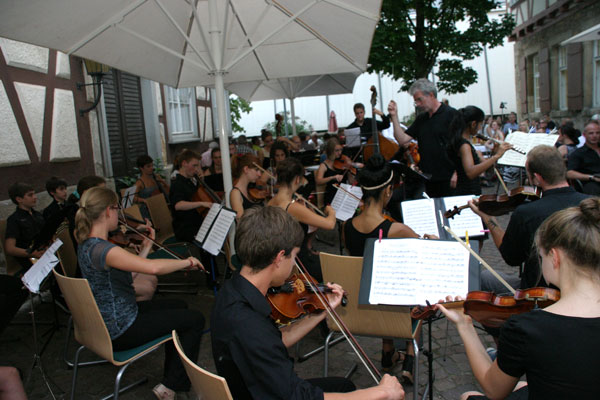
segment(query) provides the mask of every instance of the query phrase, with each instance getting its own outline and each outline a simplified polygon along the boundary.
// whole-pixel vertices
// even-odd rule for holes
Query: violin
[[[208,186],[202,177],[195,175],[196,180],[198,183],[198,189],[194,194],[191,199],[192,202],[200,202],[217,203],[221,203],[222,199]],[[203,216],[204,218],[210,209],[204,207],[200,207],[195,210]]]
[[[491,216],[501,216],[513,211],[520,205],[527,201],[533,201],[539,199],[541,196],[541,189],[537,187],[523,186],[511,190],[506,194],[497,195],[493,194],[483,195],[479,196],[478,201],[478,208],[483,212]],[[451,219],[456,215],[460,214],[463,209],[469,208],[468,204],[460,206],[456,206],[452,209],[447,210],[444,214],[444,218]]]
[[[251,200],[255,202],[263,201],[271,195],[270,191],[267,185],[261,184],[254,184],[254,186],[250,187],[250,185],[247,189],[250,200]]]
[[[418,144],[414,142],[410,142],[408,145],[407,150],[405,153],[405,158],[407,161],[407,165],[410,167],[416,167],[417,165],[420,161],[420,155],[418,151]]]
[[[491,141],[496,144],[500,144],[505,143],[505,142],[488,136],[482,133],[478,133],[474,136],[487,141]],[[520,154],[524,155],[528,154],[524,151],[514,147],[509,150],[512,150]]]
[[[349,171],[352,175],[356,175],[357,174],[357,170],[353,165],[353,161],[348,156],[344,155],[341,156],[341,157],[334,160],[333,165],[334,169],[342,171]]]
[[[282,286],[270,288],[267,293],[267,299],[271,306],[272,311],[270,316],[277,324],[289,324],[294,320],[299,318],[305,315],[324,311],[325,307],[319,300],[314,291],[317,290],[321,293],[330,293],[333,291],[324,284],[320,284],[308,274],[307,278],[312,282],[310,286],[304,278],[297,274],[293,274],[285,282]],[[345,306],[346,301],[342,301],[342,305]]]
[[[544,308],[554,303],[560,299],[560,291],[552,288],[537,287],[529,289],[517,290],[513,296],[499,296],[491,292],[475,291],[467,293],[467,300],[441,303],[445,308],[463,308],[465,314],[469,315],[472,319],[481,323],[482,325],[490,327],[499,327],[512,315],[528,312],[537,308]],[[433,304],[425,307],[421,306],[414,307],[411,311],[411,318],[416,319],[425,319],[434,316],[438,311]]]

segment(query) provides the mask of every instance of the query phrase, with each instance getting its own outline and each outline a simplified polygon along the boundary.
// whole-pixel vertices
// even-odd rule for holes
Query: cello
[[[373,113],[372,122],[372,135],[367,141],[367,145],[363,151],[364,162],[366,162],[372,155],[380,153],[386,160],[390,160],[398,152],[399,148],[398,144],[384,137],[377,129],[377,122],[375,116],[375,108],[377,101],[377,92],[375,86],[371,86],[370,90],[372,93],[370,102],[372,106]]]

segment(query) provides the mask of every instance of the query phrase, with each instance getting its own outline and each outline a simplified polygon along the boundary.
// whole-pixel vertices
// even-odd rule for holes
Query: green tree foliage
[[[490,20],[487,13],[497,7],[498,2],[494,0],[383,0],[381,19],[377,26],[369,60],[371,72],[380,72],[404,81],[402,90],[407,90],[414,81],[420,78],[426,78],[436,64],[437,87],[449,93],[458,93],[465,92],[468,86],[477,81],[477,74],[472,68],[463,66],[463,60],[470,60],[480,55],[484,46],[492,48],[502,44],[505,37],[509,35],[514,27],[514,20],[511,14],[503,14],[499,20]],[[468,23],[466,30],[458,30],[456,24],[462,20]],[[437,60],[442,52],[444,58]]]
[[[231,115],[232,131],[241,133],[245,132],[245,129],[239,125],[239,122],[243,113],[249,113],[252,109],[250,103],[243,99],[234,95],[230,95],[229,100]]]
[[[313,126],[309,124],[306,120],[301,120],[301,117],[295,116],[296,133],[298,134],[302,133],[306,133],[310,134],[313,130]],[[285,125],[282,130],[284,136],[287,128],[288,135],[292,136],[291,114],[288,110],[285,114],[286,114]],[[274,121],[264,125],[264,129],[266,129],[275,134],[275,128],[276,122]],[[282,111],[279,113],[283,115]]]

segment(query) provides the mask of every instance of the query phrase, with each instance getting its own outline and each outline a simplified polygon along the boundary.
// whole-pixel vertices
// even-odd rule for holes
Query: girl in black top
[[[269,201],[268,205],[278,207],[283,209],[289,214],[299,221],[305,233],[303,242],[298,256],[311,275],[320,282],[322,281],[322,275],[319,257],[309,250],[308,243],[309,238],[308,236],[309,226],[329,230],[334,229],[336,222],[335,212],[331,206],[327,205],[324,210],[326,217],[320,215],[316,213],[309,207],[296,200],[294,194],[307,181],[304,177],[304,168],[299,160],[295,158],[287,158],[278,164],[276,171],[279,188],[278,193]]]
[[[234,156],[232,160],[232,176],[235,183],[230,193],[230,198],[231,206],[236,213],[239,220],[246,209],[256,206],[262,206],[264,202],[260,201],[256,202],[250,199],[248,192],[248,187],[249,183],[254,183],[260,178],[261,174],[259,160],[257,156],[248,153]]]
[[[456,168],[458,180],[454,195],[481,194],[481,189],[479,180],[479,176],[488,169],[493,166],[504,153],[512,147],[509,143],[504,142],[498,146],[495,154],[485,160],[482,161],[471,143],[471,139],[481,128],[484,118],[484,114],[482,110],[474,106],[468,106],[458,110],[459,112],[454,118],[450,126],[450,130],[452,134],[452,139],[449,144],[449,156]]]
[[[535,240],[544,279],[561,289],[561,299],[549,307],[510,317],[501,328],[496,361],[492,362],[484,349],[473,326],[471,318],[459,311],[449,311],[441,305],[436,305],[456,326],[463,341],[474,375],[488,398],[518,398],[541,399],[600,399],[600,348],[597,343],[597,334],[600,330],[600,198],[586,198],[577,206],[562,210],[549,217],[538,229]],[[511,395],[514,388],[523,387],[518,381],[525,373],[529,384]],[[464,394],[463,398],[471,395],[480,399],[481,393],[470,392]]]
[[[377,238],[381,229],[383,238],[416,238],[420,237],[411,228],[404,224],[390,221],[384,218],[383,209],[390,199],[392,194],[393,171],[380,154],[374,154],[367,162],[365,166],[358,174],[358,181],[363,192],[364,210],[357,216],[345,222],[343,227],[345,246],[349,251],[351,256],[363,256],[365,242],[367,238]],[[396,354],[392,339],[383,339],[382,354],[382,367],[389,370],[394,364]],[[402,377],[406,383],[412,383],[412,367],[414,356],[414,350],[411,342],[407,342],[407,355],[404,359]]]
[[[327,141],[325,148],[325,152],[327,157],[324,162],[321,163],[317,171],[316,178],[315,180],[317,185],[326,185],[324,197],[324,204],[326,205],[331,204],[337,190],[333,185],[341,183],[344,179],[343,174],[338,170],[334,168],[334,161],[342,155],[343,148],[337,138],[332,138]]]

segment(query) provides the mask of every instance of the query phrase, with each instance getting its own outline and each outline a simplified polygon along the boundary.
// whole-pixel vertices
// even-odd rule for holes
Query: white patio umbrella
[[[234,93],[240,97],[248,101],[254,101],[280,99],[290,99],[291,119],[295,122],[295,113],[294,100],[299,97],[303,97],[352,93],[355,82],[360,74],[359,72],[349,72],[351,73],[327,74],[312,76],[282,78],[266,81],[240,82],[231,83],[225,85],[226,89]],[[292,122],[292,134],[296,135],[296,125]]]
[[[215,86],[219,124],[219,136],[223,159],[225,190],[230,191],[232,186],[227,142],[224,85],[234,82],[265,81],[281,78],[365,71],[372,38],[379,16],[382,0],[104,0],[3,0],[0,4],[0,36],[49,48],[96,61],[174,87]]]

